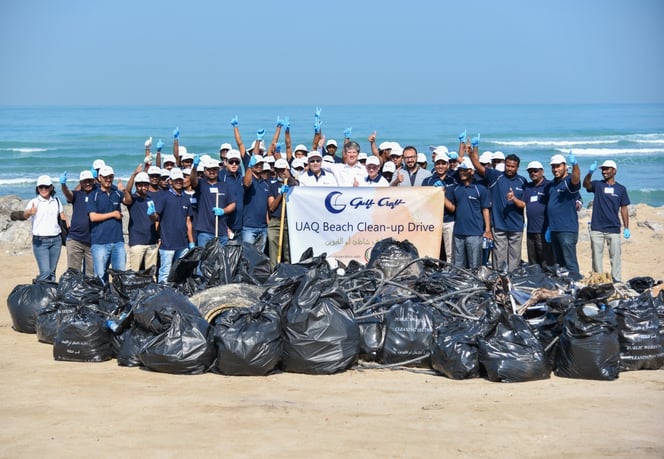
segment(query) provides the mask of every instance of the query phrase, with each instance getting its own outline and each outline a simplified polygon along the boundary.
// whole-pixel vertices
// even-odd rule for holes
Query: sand
[[[547,380],[514,384],[493,383],[483,379],[456,381],[424,372],[383,370],[354,370],[331,376],[313,376],[283,373],[264,377],[227,377],[214,374],[178,376],[116,366],[115,360],[102,363],[70,363],[53,361],[51,346],[37,342],[36,336],[13,332],[7,308],[0,308],[0,457],[280,457],[299,458],[322,457],[608,457],[664,457],[664,370],[624,372],[613,382],[551,378]],[[632,221],[632,238],[623,245],[623,278],[645,275],[664,280],[663,239],[664,209],[638,205]],[[32,281],[37,269],[30,249],[0,244],[0,295],[6,299],[15,285]],[[583,274],[590,272],[589,241],[582,231],[578,249]],[[66,258],[62,255],[59,273],[64,272]]]

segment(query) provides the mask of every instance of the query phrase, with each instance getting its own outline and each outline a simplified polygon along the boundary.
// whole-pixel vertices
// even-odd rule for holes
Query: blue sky
[[[330,104],[513,103],[664,103],[664,0],[456,1],[335,0],[331,1],[250,1],[194,0],[184,1],[98,0],[0,0],[0,105],[102,104],[191,105],[257,104]]]

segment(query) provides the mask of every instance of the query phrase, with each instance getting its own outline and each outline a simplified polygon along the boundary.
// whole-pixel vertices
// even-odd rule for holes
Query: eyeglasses
[[[228,164],[231,165],[239,165],[240,163],[240,161],[236,159],[230,159],[232,160],[228,160]]]
[[[320,163],[321,161],[321,159],[317,158],[315,159],[309,159],[308,162],[311,163]]]
[[[369,165],[365,167],[368,169],[366,170],[374,170],[378,169],[378,166],[376,165]]]
[[[304,167],[298,167],[294,168],[295,170],[300,171],[304,170]]]
[[[416,156],[403,156],[404,161],[405,160],[415,159],[418,157]]]
[[[39,184],[38,189],[48,189],[51,187],[47,185],[40,185]]]
[[[284,172],[287,169],[283,168],[275,168],[275,170],[274,168],[275,172],[280,173]]]

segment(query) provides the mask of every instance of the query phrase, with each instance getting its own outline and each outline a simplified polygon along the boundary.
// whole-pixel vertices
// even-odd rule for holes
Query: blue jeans
[[[454,240],[453,244],[454,248],[454,265],[463,268],[469,268],[474,269],[480,267],[482,259],[482,251],[481,246],[482,240],[482,236],[462,236],[454,235]]]
[[[214,234],[210,233],[204,233],[202,232],[197,235],[197,247],[204,247],[211,240],[215,238]],[[228,236],[218,236],[218,240],[223,247],[228,241]]]
[[[108,271],[109,263],[113,270],[120,271],[124,271],[126,263],[126,254],[124,242],[115,242],[117,243],[97,244],[92,244],[91,249],[93,260],[94,274],[101,279],[104,283],[108,282]]]
[[[174,250],[169,250],[159,249],[159,253],[160,265],[158,273],[158,283],[165,283],[167,279],[171,269],[173,262],[177,260],[183,256],[188,250],[186,247],[182,249]]]
[[[264,252],[268,235],[267,234],[267,227],[250,227],[244,226],[242,230],[242,242],[246,242],[256,246],[256,247],[261,253]],[[258,244],[255,243],[258,241]]]
[[[578,232],[569,232],[551,231],[551,244],[553,251],[555,260],[561,267],[565,267],[570,273],[579,275],[579,267],[577,259],[576,248],[578,237]]]
[[[55,235],[57,236],[41,238],[34,236],[32,241],[33,251],[39,270],[39,276],[35,279],[56,282],[56,270],[61,251],[62,243],[60,235]]]

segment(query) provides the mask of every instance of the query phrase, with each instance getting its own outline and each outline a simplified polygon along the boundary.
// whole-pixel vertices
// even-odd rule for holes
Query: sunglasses
[[[51,187],[47,185],[40,185],[39,184],[38,189],[48,189]]]
[[[321,161],[321,159],[311,159],[307,161],[310,163],[320,163]]]
[[[240,163],[240,161],[236,159],[232,159],[227,161],[229,165],[239,165]]]
[[[300,171],[304,170],[304,167],[298,167],[294,168],[296,171]]]

